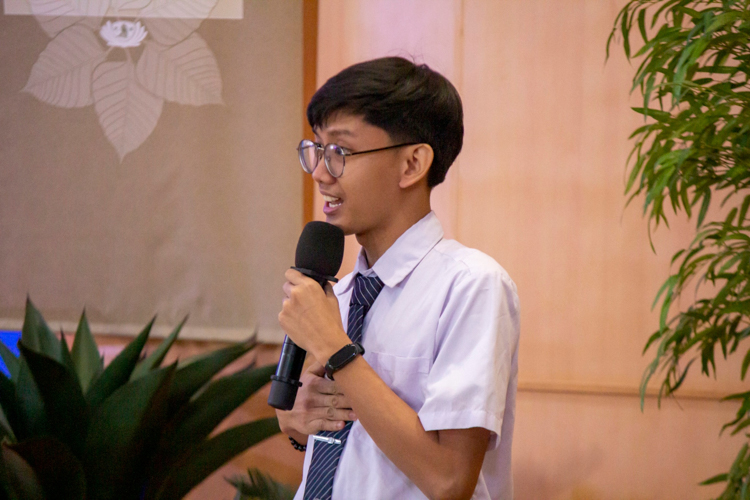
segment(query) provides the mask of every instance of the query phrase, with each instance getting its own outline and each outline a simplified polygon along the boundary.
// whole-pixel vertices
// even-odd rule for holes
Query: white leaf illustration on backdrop
[[[103,17],[109,8],[110,0],[29,0],[31,11],[35,16],[39,22],[41,26],[50,37],[53,37],[66,28],[87,17]]]
[[[191,105],[218,104],[223,103],[221,95],[222,82],[215,56],[200,36],[194,34],[173,47],[165,48],[152,43],[146,46],[137,64],[136,71],[140,83],[151,92],[170,101]]]
[[[92,103],[91,94],[91,78],[94,67],[104,60],[106,53],[94,34],[87,27],[75,25],[65,30],[52,40],[41,54],[32,68],[29,79],[23,91],[31,93],[41,101],[57,106],[69,108],[86,106]]]
[[[141,17],[173,18],[189,18],[206,19],[214,8],[218,0],[153,0],[149,6],[140,11]]]
[[[143,9],[149,5],[154,0],[113,0],[112,2],[113,6],[117,9],[129,9],[138,10]]]
[[[174,19],[152,18],[144,18],[143,21],[152,39],[162,45],[174,45],[182,41],[195,31],[203,21],[203,19]]]
[[[123,62],[104,62],[95,69],[92,85],[94,104],[101,125],[108,139],[117,151],[121,162],[125,155],[139,147],[153,131],[162,112],[163,100],[147,91],[137,82],[134,65],[128,61]]]

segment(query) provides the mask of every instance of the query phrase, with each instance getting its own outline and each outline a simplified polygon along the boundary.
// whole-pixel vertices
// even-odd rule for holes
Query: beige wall
[[[649,356],[641,357],[642,348],[658,321],[649,306],[667,273],[670,255],[692,236],[690,224],[672,223],[672,230],[660,229],[654,235],[657,256],[650,249],[640,198],[625,210],[624,169],[630,146],[627,137],[641,121],[628,107],[638,99],[628,95],[634,68],[625,61],[619,45],[605,66],[605,42],[622,1],[588,0],[418,0],[320,0],[318,84],[352,63],[387,55],[402,55],[423,61],[447,76],[458,87],[464,101],[466,133],[464,148],[446,183],[433,192],[433,205],[450,236],[490,254],[505,267],[518,285],[522,312],[519,395],[514,454],[517,499],[684,499],[709,497],[717,491],[696,486],[699,481],[727,469],[741,443],[717,434],[736,409],[731,403],[717,403],[718,396],[740,388],[737,363],[720,366],[720,381],[700,380],[696,371],[679,404],[667,400],[658,411],[654,399],[648,399],[645,413],[640,413],[636,390]],[[351,269],[357,242],[349,241],[344,273]],[[320,199],[316,200],[316,217],[322,218]]]

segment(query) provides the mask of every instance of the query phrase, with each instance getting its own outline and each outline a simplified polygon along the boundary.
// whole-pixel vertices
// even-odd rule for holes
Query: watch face
[[[337,368],[351,358],[357,355],[358,349],[353,345],[347,345],[336,353],[329,359],[329,363],[335,368]]]

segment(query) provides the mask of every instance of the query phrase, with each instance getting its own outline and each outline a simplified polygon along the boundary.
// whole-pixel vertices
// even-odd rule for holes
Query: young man
[[[316,361],[305,373],[293,410],[277,412],[281,428],[299,450],[307,446],[303,478],[296,499],[507,499],[513,498],[510,463],[516,389],[519,315],[516,287],[504,270],[489,256],[444,238],[441,226],[430,207],[430,189],[441,182],[463,145],[463,118],[461,102],[456,89],[440,74],[400,58],[384,58],[351,66],[326,82],[313,97],[306,112],[316,139],[299,143],[301,166],[314,177],[324,198],[327,221],[354,235],[363,247],[353,272],[325,291],[316,282],[293,270],[286,271],[285,300],[278,320],[290,338]]]

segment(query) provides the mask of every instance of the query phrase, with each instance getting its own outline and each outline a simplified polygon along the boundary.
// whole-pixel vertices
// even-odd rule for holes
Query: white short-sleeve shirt
[[[354,276],[377,274],[385,285],[365,319],[363,334],[364,358],[392,390],[416,411],[426,431],[483,427],[492,432],[473,499],[511,500],[513,496],[511,469],[511,451],[518,367],[519,307],[516,287],[505,270],[492,259],[478,250],[467,248],[455,241],[443,239],[442,226],[432,211],[402,235],[369,270],[362,252],[353,272],[342,279],[333,289],[338,297],[343,323],[346,327]],[[333,500],[372,499],[422,499],[426,497],[377,447],[359,421],[354,421],[334,479]],[[313,446],[336,446],[310,440],[304,463],[303,480],[294,500],[302,500]]]

